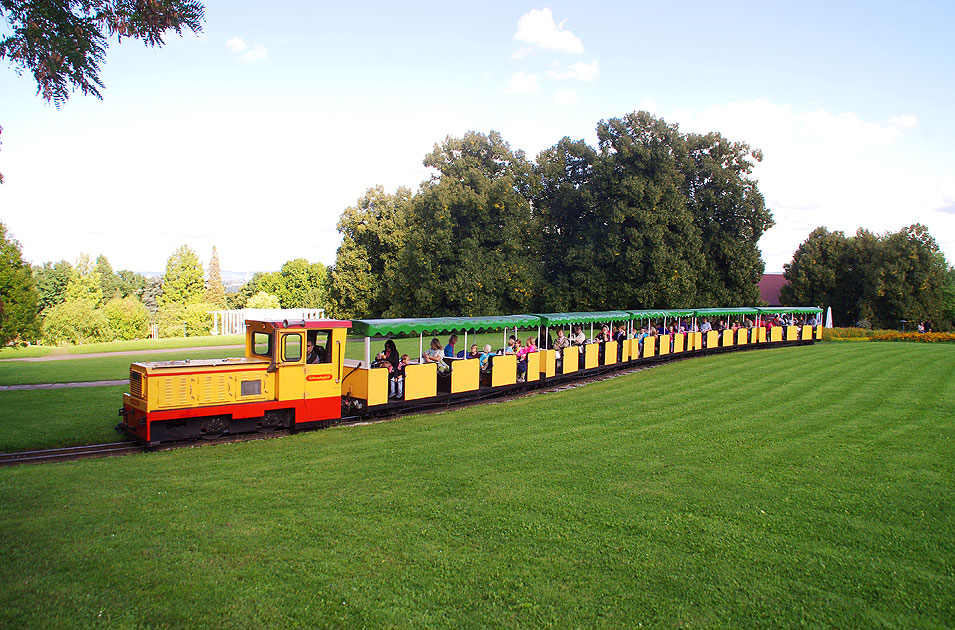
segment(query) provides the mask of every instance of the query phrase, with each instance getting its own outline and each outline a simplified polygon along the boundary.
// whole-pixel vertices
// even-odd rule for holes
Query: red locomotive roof
[[[351,328],[351,320],[302,320],[247,320],[247,325],[249,321],[260,321],[265,324],[271,324],[275,329],[294,328],[304,328],[308,329],[329,328]]]

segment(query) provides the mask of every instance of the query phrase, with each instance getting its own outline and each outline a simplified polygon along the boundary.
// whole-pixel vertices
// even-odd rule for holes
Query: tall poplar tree
[[[226,307],[225,290],[222,280],[219,259],[216,248],[214,245],[212,249],[212,254],[208,270],[208,278],[206,286],[206,301],[219,307],[224,309]]]

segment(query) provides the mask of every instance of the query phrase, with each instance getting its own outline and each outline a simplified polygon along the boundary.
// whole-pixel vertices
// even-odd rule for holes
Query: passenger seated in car
[[[563,357],[563,353],[564,349],[571,346],[571,342],[569,338],[565,336],[563,329],[557,329],[557,336],[552,345],[553,349],[556,351],[555,356],[557,361],[561,361]]]
[[[478,350],[478,344],[472,344],[466,358],[470,359],[479,358],[480,354]]]
[[[480,370],[483,372],[487,372],[491,369],[492,363],[491,357],[494,355],[492,348],[490,344],[485,344],[482,352],[479,357],[480,365]]]
[[[410,358],[408,354],[402,354],[396,366],[389,379],[389,397],[399,399],[403,399],[403,388],[405,372],[405,367],[410,364]]]
[[[524,346],[518,338],[515,342],[514,352],[517,357],[517,381],[522,382],[525,380],[527,371],[527,363],[526,356],[528,352],[528,346]]]
[[[514,335],[510,335],[508,339],[507,346],[503,350],[503,354],[515,354],[516,350],[515,346],[519,345],[519,343]]]
[[[572,344],[578,346],[583,346],[586,341],[586,337],[582,330],[582,325],[575,325],[572,330],[571,341]]]
[[[446,375],[450,373],[450,366],[444,360],[445,356],[441,346],[440,342],[437,338],[433,338],[429,349],[422,358],[425,363],[435,363],[437,367],[437,371],[439,375]]]
[[[455,358],[454,345],[458,339],[457,334],[452,334],[449,338],[449,342],[444,348],[444,356],[446,357]]]

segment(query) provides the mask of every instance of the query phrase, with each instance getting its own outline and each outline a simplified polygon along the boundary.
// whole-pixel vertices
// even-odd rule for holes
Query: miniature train
[[[493,317],[356,320],[278,321],[247,321],[244,357],[132,363],[130,370],[129,392],[125,394],[117,430],[148,446],[170,442],[250,432],[325,427],[347,416],[398,412],[438,403],[451,403],[656,360],[682,354],[704,354],[760,346],[804,344],[823,338],[817,307],[742,307],[721,309],[688,309],[536,314]],[[535,329],[543,347],[527,355],[519,383],[517,356],[499,353],[487,371],[482,371],[477,358],[454,359],[449,375],[439,376],[436,364],[418,359],[402,369],[403,391],[399,398],[389,397],[389,371],[372,363],[370,349],[371,339],[418,334],[423,349],[424,335],[458,332],[468,333],[504,331],[504,336],[516,329]],[[596,323],[621,323],[631,334],[619,342],[587,343],[564,353],[560,362],[548,339],[552,330],[573,325],[592,326]],[[684,321],[689,331],[637,338],[640,322]],[[723,318],[753,319],[751,326],[698,332],[696,321]],[[814,316],[812,324],[765,326],[769,315],[782,313]],[[364,361],[344,358],[348,330],[364,338]],[[320,362],[308,363],[306,347],[316,346]]]

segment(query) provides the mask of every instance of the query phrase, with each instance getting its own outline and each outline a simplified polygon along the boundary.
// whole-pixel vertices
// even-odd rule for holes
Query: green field
[[[684,361],[562,392],[373,425],[334,429],[267,441],[53,465],[0,469],[0,522],[5,541],[0,550],[0,627],[321,627],[498,626],[619,627],[952,627],[955,623],[955,348],[912,344],[827,344],[739,353]]]

